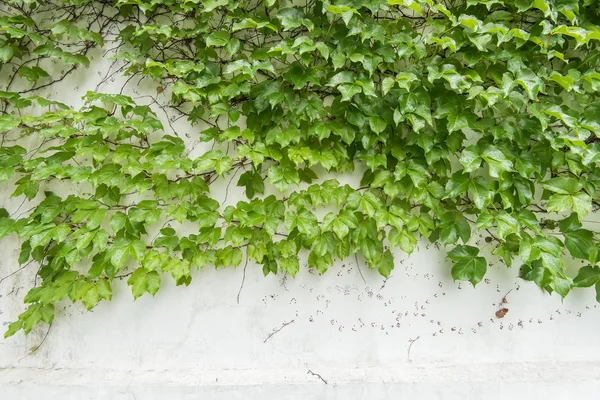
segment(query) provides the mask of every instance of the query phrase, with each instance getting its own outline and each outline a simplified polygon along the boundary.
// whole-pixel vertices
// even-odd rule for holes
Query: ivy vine
[[[194,270],[210,265],[225,267],[251,262],[261,265],[265,275],[283,273],[295,276],[300,270],[299,254],[306,254],[308,267],[324,274],[336,259],[359,256],[386,278],[394,268],[392,246],[412,254],[421,239],[448,246],[453,278],[478,284],[486,273],[488,262],[471,237],[484,232],[493,254],[510,267],[518,258],[521,277],[563,297],[576,287],[595,287],[600,301],[600,235],[584,220],[600,200],[600,6],[597,0],[297,0],[5,0],[0,6],[0,177],[3,188],[30,205],[11,212],[0,208],[0,237],[16,234],[21,242],[18,271],[37,264],[39,281],[25,296],[26,310],[8,328],[5,337],[54,321],[55,304],[67,298],[90,310],[102,300],[111,300],[114,279],[126,278],[134,297],[156,294],[166,272],[180,285],[189,285]],[[185,117],[194,126],[194,140],[205,144],[205,151],[194,155],[175,131],[170,135],[150,106],[123,94],[89,91],[78,109],[39,94],[48,86],[67,88],[69,75],[90,65],[90,52],[113,47],[119,75],[154,82],[159,94],[170,97],[168,108]],[[214,182],[227,185],[233,181],[247,196],[228,206],[214,191]],[[568,276],[564,261],[572,257],[583,263],[576,276]],[[337,179],[347,174],[362,174],[360,185],[341,184]]]

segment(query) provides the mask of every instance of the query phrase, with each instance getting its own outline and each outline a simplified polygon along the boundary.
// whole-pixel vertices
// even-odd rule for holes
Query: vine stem
[[[6,276],[1,279],[0,280],[0,284],[5,280],[21,271],[31,264],[34,260],[31,260],[25,264],[21,267],[15,271]]]
[[[249,256],[247,250],[246,253],[246,261],[243,270],[243,277],[237,296],[237,304],[241,303],[240,302],[240,296],[245,282],[246,276],[246,270],[249,260]]]

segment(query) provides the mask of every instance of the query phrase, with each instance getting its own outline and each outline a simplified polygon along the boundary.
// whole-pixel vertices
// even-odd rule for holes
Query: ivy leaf
[[[573,209],[574,205],[573,198],[574,197],[570,195],[556,194],[551,196],[547,205],[547,210],[550,212],[555,212],[559,213],[565,211]]]
[[[297,185],[300,181],[299,174],[297,170],[293,168],[276,165],[278,166],[273,166],[269,169],[268,174],[269,182],[282,192],[286,190],[289,186],[293,184]]]
[[[116,233],[120,231],[120,230],[124,228],[128,220],[127,215],[119,211],[118,211],[111,216],[110,221],[110,226],[113,232]]]
[[[401,249],[405,252],[410,255],[415,249],[417,242],[417,240],[413,233],[407,230],[408,229],[404,229],[400,231],[398,239],[398,244]]]
[[[127,282],[131,288],[134,298],[134,300],[142,296],[143,294],[148,293],[154,296],[158,290],[160,286],[160,275],[155,271],[147,271],[143,268],[137,268],[129,278]]]
[[[377,167],[387,165],[387,159],[385,155],[376,153],[373,149],[371,149],[364,154],[360,156],[366,163],[371,170],[375,170]]]
[[[374,132],[378,134],[382,132],[386,129],[387,125],[387,123],[380,117],[375,116],[370,118],[369,121],[370,126],[373,131]]]
[[[319,257],[313,252],[309,253],[308,263],[309,267],[315,267],[320,274],[324,274],[333,263],[333,257],[329,254],[327,254],[323,257]]]
[[[542,80],[532,71],[525,68],[518,71],[517,78],[515,82],[522,86],[531,100],[535,100],[540,92],[545,92],[545,86]]]
[[[188,260],[182,260],[178,258],[172,258],[162,266],[163,270],[171,273],[175,281],[177,286],[185,284],[184,285],[188,286],[191,281],[190,269],[191,265]]]
[[[256,193],[264,194],[265,185],[264,187],[264,182],[260,174],[252,171],[247,171],[241,175],[237,185],[246,188],[246,195],[249,199],[253,198]]]
[[[221,266],[225,267],[232,266],[237,267],[242,261],[243,256],[241,251],[239,248],[235,248],[231,246],[228,246],[224,248],[217,250],[217,262],[215,265],[216,267]]]
[[[9,114],[5,114],[0,116],[0,132],[4,132],[9,131],[15,128],[19,125],[20,121],[16,118],[13,116]]]
[[[584,217],[590,213],[592,209],[592,201],[590,196],[585,193],[581,192],[573,195],[573,209],[580,217]]]
[[[474,286],[482,280],[487,270],[487,263],[484,257],[478,256],[480,250],[472,246],[460,245],[452,250],[447,256],[455,263],[452,269],[452,276],[454,280],[466,280],[472,283]]]
[[[233,161],[231,157],[225,156],[221,158],[220,158],[215,161],[215,171],[221,176],[223,176],[225,172],[229,171],[232,167],[233,165]]]
[[[497,224],[497,235],[499,239],[504,240],[506,239],[506,237],[519,231],[519,227],[517,219],[513,217],[513,216],[506,212],[499,212],[495,219]]]
[[[349,84],[342,84],[337,87],[340,92],[342,95],[342,101],[349,101],[356,95],[362,92],[363,90],[361,86],[356,83],[353,83]]]
[[[204,6],[204,10],[203,8],[202,12],[211,12],[217,8],[223,6],[227,5],[229,2],[229,0],[203,0],[202,3]]]
[[[13,47],[5,44],[4,46],[0,47],[0,61],[1,61],[6,64],[7,63],[11,60],[15,53]]]
[[[394,267],[394,261],[393,256],[390,251],[389,249],[384,252],[384,253],[379,262],[378,268],[379,274],[388,279]]]
[[[472,172],[477,170],[480,166],[483,158],[479,154],[479,148],[475,145],[471,145],[462,151],[459,161],[464,167],[465,172]]]
[[[283,8],[278,11],[277,16],[280,20],[282,25],[285,30],[291,30],[295,28],[301,27],[304,14],[299,8]]]
[[[577,229],[575,230],[570,230],[564,233],[565,237],[565,245],[573,257],[584,259],[589,259],[590,255],[590,250],[594,247],[593,240],[593,234],[591,231],[583,229]]]
[[[324,229],[331,229],[336,235],[339,239],[342,239],[348,235],[351,229],[357,228],[358,224],[358,220],[355,215],[351,212],[347,210],[342,210],[339,215],[332,213],[326,215],[322,223]]]
[[[285,220],[285,226],[288,231],[290,231],[295,228],[297,228],[299,232],[308,236],[309,237],[315,236],[319,234],[318,220],[316,218],[307,208],[302,208],[295,214],[290,213],[286,215]]]
[[[488,164],[489,168],[489,172],[492,177],[497,178],[504,172],[513,170],[513,163],[505,156],[503,152],[496,147],[491,145],[489,145],[482,150],[481,158]]]
[[[574,194],[578,192],[582,189],[581,183],[577,180],[573,178],[556,177],[549,180],[541,183],[542,187],[545,189],[555,193],[564,194]]]
[[[206,41],[206,45],[210,47],[222,47],[227,45],[230,39],[230,33],[227,31],[216,31],[218,32],[214,32],[207,36]]]
[[[385,95],[390,91],[395,84],[396,83],[393,77],[385,77],[382,81],[382,93]]]
[[[582,226],[576,213],[572,213],[568,218],[566,218],[559,222],[559,227],[560,231],[564,233],[580,229]]]
[[[97,305],[100,300],[100,296],[97,287],[93,284],[86,292],[83,296],[81,300],[84,306],[88,311],[90,310]]]
[[[135,260],[140,261],[143,259],[146,249],[146,245],[143,241],[139,240],[134,240],[130,242],[125,239],[119,239],[110,249],[111,258],[110,259],[112,264],[118,269],[125,265],[131,255]]]
[[[469,183],[468,188],[468,192],[470,197],[473,201],[476,207],[481,210],[483,209],[492,201],[494,193],[489,188],[489,184],[484,178],[480,177],[476,177]]]
[[[360,205],[367,215],[374,216],[381,207],[381,199],[372,191],[365,191],[360,201]]]
[[[112,299],[112,294],[113,294],[110,282],[107,280],[101,280],[96,283],[96,289],[100,298],[109,301]]]
[[[457,172],[452,175],[445,188],[446,194],[444,198],[453,198],[457,197],[467,191],[469,187],[470,179],[469,175],[461,172]]]
[[[299,262],[297,257],[289,257],[287,258],[283,258],[280,260],[280,264],[281,270],[286,272],[289,273],[294,279],[299,269]]]
[[[597,284],[600,280],[600,267],[596,266],[593,266],[585,266],[579,269],[578,275],[574,279],[572,284],[576,287],[590,287]]]

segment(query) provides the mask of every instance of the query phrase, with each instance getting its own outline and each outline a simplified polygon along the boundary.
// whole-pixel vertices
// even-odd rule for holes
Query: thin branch
[[[15,271],[6,276],[1,279],[0,280],[0,284],[5,280],[21,271],[31,264],[34,260],[31,260],[25,264],[21,267]]]
[[[355,259],[357,267],[357,268],[362,279],[364,284],[366,285],[366,281],[364,277],[358,261],[358,257],[356,252],[355,254]]]
[[[275,330],[271,333],[265,339],[263,343],[265,343],[270,339],[276,334],[278,333],[284,328],[289,325],[294,323],[295,321],[294,319],[286,323],[285,321],[282,325],[282,326]]]
[[[246,274],[246,270],[249,260],[248,252],[246,252],[246,261],[243,270],[243,277],[237,296],[237,304],[241,303],[240,302],[240,298],[241,292],[243,288],[245,282]]]
[[[418,336],[414,339],[409,339],[410,342],[407,353],[407,360],[410,364],[412,361],[410,358],[410,353],[412,346],[416,341],[420,339],[420,336]]]
[[[319,374],[314,372],[309,369],[307,373],[308,374],[310,374],[319,378],[324,384],[328,384],[327,380],[326,380]]]

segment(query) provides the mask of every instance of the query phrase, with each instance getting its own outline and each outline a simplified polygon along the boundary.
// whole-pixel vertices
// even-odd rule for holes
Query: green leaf
[[[100,300],[100,296],[97,287],[93,284],[86,292],[83,296],[81,300],[86,310],[90,310],[97,305]]]
[[[351,212],[347,210],[342,210],[338,216],[333,213],[326,215],[322,223],[323,229],[332,230],[340,240],[348,235],[350,231],[358,226],[358,220],[355,215]]]
[[[297,185],[300,181],[299,174],[297,170],[293,168],[277,165],[269,168],[268,174],[269,182],[281,191],[285,191],[291,184]]]
[[[23,323],[21,320],[19,320],[9,324],[7,329],[5,333],[4,334],[4,338],[6,339],[12,336],[20,330],[22,329]]]
[[[379,262],[378,268],[379,274],[388,279],[394,267],[394,261],[393,256],[390,251],[389,249],[384,252],[384,253]]]
[[[126,224],[128,220],[127,215],[119,211],[117,212],[111,216],[110,221],[110,226],[114,234],[118,232],[125,227]]]
[[[124,239],[119,239],[110,249],[111,258],[110,259],[112,264],[118,269],[126,264],[131,255],[135,260],[140,261],[144,258],[144,256],[146,249],[146,245],[143,241],[139,240],[128,241]]]
[[[364,212],[371,217],[375,215],[382,205],[381,200],[374,192],[369,190],[370,191],[365,191],[363,195],[360,200],[360,205]]]
[[[301,26],[303,22],[304,13],[298,8],[283,8],[278,11],[277,16],[280,20],[282,25],[285,30],[291,30],[297,28]]]
[[[403,229],[400,233],[398,241],[399,247],[405,252],[410,255],[414,251],[416,246],[417,240],[413,233],[408,231],[407,229]]]
[[[459,161],[464,167],[465,172],[471,172],[476,171],[480,167],[482,160],[481,156],[479,154],[479,150],[476,145],[472,145],[463,150],[460,157]]]
[[[184,284],[189,285],[191,281],[190,269],[191,265],[188,260],[182,260],[178,258],[172,258],[162,266],[163,271],[171,273],[175,281],[177,286]]]
[[[241,186],[246,188],[246,195],[249,199],[253,198],[256,193],[264,193],[265,188],[263,179],[260,174],[252,171],[248,171],[241,175],[239,180],[236,186]]]
[[[315,244],[313,250],[316,255],[320,257],[324,257],[329,253],[334,253],[335,247],[336,242],[334,236],[328,232],[321,235],[315,240]]]
[[[600,280],[600,267],[596,266],[593,266],[585,266],[579,269],[578,275],[574,279],[572,284],[576,287],[590,287],[597,284]]]
[[[446,194],[444,198],[455,198],[459,196],[468,190],[470,181],[469,175],[461,172],[457,172],[452,175],[445,188]]]
[[[569,217],[559,222],[559,227],[560,231],[564,233],[570,231],[579,230],[582,226],[576,213],[572,213]]]
[[[53,321],[55,316],[55,309],[54,304],[44,304],[42,305],[41,305],[39,310],[41,315],[41,320],[46,323],[50,325]]]
[[[512,216],[506,212],[501,212],[496,216],[497,230],[497,235],[499,239],[504,240],[506,239],[506,237],[512,234],[519,233],[519,227],[517,219]]]
[[[490,176],[497,178],[504,172],[513,170],[513,164],[504,154],[501,150],[494,146],[490,145],[485,148],[484,149],[481,154],[481,158],[488,164]]]
[[[225,172],[229,171],[232,167],[233,165],[233,161],[231,157],[225,156],[221,158],[220,158],[215,161],[215,171],[221,176],[223,176]]]
[[[387,77],[383,79],[382,84],[382,91],[384,95],[388,93],[395,84],[395,80],[394,79],[390,77]]]
[[[471,282],[474,286],[482,280],[487,270],[487,263],[484,257],[478,257],[479,249],[471,246],[459,245],[452,250],[447,256],[455,263],[452,269],[452,276],[454,280],[465,280]]]
[[[284,258],[280,259],[280,264],[281,270],[286,272],[289,273],[294,279],[299,269],[299,262],[297,257],[290,257],[288,258]]]
[[[342,101],[350,101],[355,95],[360,94],[363,90],[363,88],[355,82],[356,83],[346,84],[342,84],[338,86],[338,90],[342,95]]]
[[[0,61],[1,61],[6,64],[7,63],[11,60],[15,53],[13,47],[9,45],[5,44],[6,45],[0,46]]]
[[[540,92],[544,93],[544,84],[542,80],[532,71],[528,69],[524,68],[524,69],[519,70],[515,82],[519,84],[525,91],[528,96],[531,100],[535,100]]]
[[[216,31],[218,32],[214,32],[207,36],[206,41],[206,45],[210,47],[222,47],[228,44],[228,43],[230,39],[230,33],[227,31]]]
[[[158,290],[160,286],[160,275],[155,271],[147,271],[143,268],[137,268],[129,278],[127,282],[131,289],[135,300],[144,294],[148,293],[154,296]]]
[[[380,117],[375,116],[370,118],[369,121],[370,126],[373,131],[374,132],[378,134],[382,132],[386,129],[387,125],[387,123]]]
[[[5,115],[0,115],[0,132],[4,132],[9,131],[15,128],[19,125],[20,121],[15,117],[9,114],[3,114]]]
[[[580,217],[584,217],[590,213],[592,209],[592,198],[587,194],[582,192],[576,194],[572,196],[573,200],[573,209]]]
[[[113,294],[111,286],[109,281],[107,280],[101,280],[96,283],[96,287],[99,297],[102,299],[109,301],[112,299],[112,294]]]
[[[202,3],[204,6],[204,10],[203,8],[202,12],[211,12],[217,8],[223,6],[227,5],[229,2],[229,0],[203,0]]]
[[[580,182],[573,178],[556,177],[541,183],[542,187],[547,190],[555,193],[564,194],[574,194],[578,192],[583,188]]]
[[[224,248],[217,250],[217,261],[215,264],[216,267],[223,266],[223,267],[232,266],[237,267],[242,261],[243,256],[241,251],[239,248],[235,248],[231,246],[228,246]]]
[[[471,181],[468,186],[468,192],[470,197],[473,201],[476,207],[481,210],[485,208],[492,200],[495,193],[489,189],[489,184],[483,177],[477,177]]]
[[[559,194],[555,194],[551,196],[547,205],[547,210],[550,212],[556,212],[558,213],[571,210],[574,207],[573,196],[569,195]]]
[[[591,231],[583,229],[578,229],[576,230],[570,230],[564,233],[565,237],[565,245],[573,257],[584,259],[589,259],[590,255],[590,250],[594,247],[593,238],[593,234]]]
[[[319,234],[318,220],[309,210],[305,208],[301,208],[296,214],[288,213],[285,218],[285,226],[288,231],[290,231],[295,228],[297,228],[299,232],[308,236],[309,237],[315,236]]]

